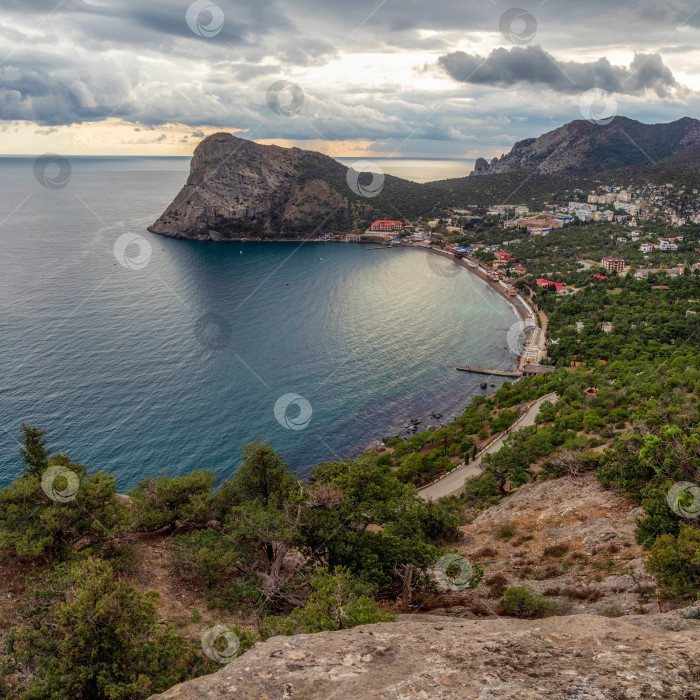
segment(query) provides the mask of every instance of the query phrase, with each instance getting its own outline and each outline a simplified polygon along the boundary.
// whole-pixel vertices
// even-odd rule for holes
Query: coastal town
[[[528,276],[528,269],[519,262],[515,250],[528,239],[545,237],[565,227],[577,227],[607,236],[610,254],[590,259],[580,258],[581,269],[601,268],[595,272],[599,277],[614,272],[622,277],[630,274],[641,280],[658,273],[674,277],[700,270],[700,191],[669,183],[658,185],[649,183],[642,187],[604,186],[590,192],[574,189],[572,201],[556,203],[544,202],[540,210],[534,211],[526,205],[494,204],[487,206],[446,209],[438,220],[375,220],[364,232],[335,237],[350,242],[382,243],[388,246],[414,246],[445,251],[456,259],[464,258],[471,267],[481,269],[491,281],[502,284],[509,291],[514,289],[515,280]],[[551,280],[544,276],[536,276],[534,280],[538,288],[547,288],[559,296],[575,291],[560,278]],[[497,243],[486,240],[497,238]]]
[[[475,273],[515,307],[523,322],[523,336],[518,348],[519,366],[513,377],[545,373],[551,369],[547,351],[546,316],[537,306],[537,295],[543,293],[559,298],[576,294],[584,272],[593,283],[630,276],[639,281],[648,281],[653,292],[668,291],[665,279],[700,273],[700,198],[697,191],[668,184],[637,187],[604,186],[590,192],[575,190],[570,201],[555,203],[546,202],[536,211],[525,205],[494,204],[488,207],[452,208],[445,210],[440,218],[431,220],[374,220],[364,232],[328,238],[377,247],[413,247],[443,256]],[[569,252],[562,256],[562,263],[557,265],[558,237],[565,234],[565,228],[582,238],[581,252],[571,261]],[[599,324],[603,333],[612,333],[613,325],[610,321]],[[583,322],[578,322],[576,331],[583,329]],[[546,258],[546,266],[536,264]],[[478,368],[458,368],[480,372]],[[596,254],[592,248],[608,254]],[[572,366],[581,364],[574,358]]]

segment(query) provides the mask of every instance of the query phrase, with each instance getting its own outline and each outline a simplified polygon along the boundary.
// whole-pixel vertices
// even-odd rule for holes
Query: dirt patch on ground
[[[504,588],[514,585],[526,585],[551,600],[559,614],[593,613],[614,616],[646,612],[658,612],[656,580],[644,571],[645,552],[635,541],[636,520],[643,512],[617,493],[603,489],[592,474],[577,480],[563,479],[534,482],[524,486],[481,514],[470,524],[463,527],[464,538],[457,549],[471,562],[485,567],[484,579],[477,589],[468,591],[468,598],[458,610],[446,610],[451,614],[495,614]]]

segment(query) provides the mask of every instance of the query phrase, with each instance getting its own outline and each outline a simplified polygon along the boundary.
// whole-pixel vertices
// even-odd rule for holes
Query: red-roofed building
[[[543,278],[539,278],[536,280],[538,288],[550,288],[554,287],[555,294],[569,294],[567,287],[557,282],[554,282]]]
[[[493,254],[495,254],[497,260],[503,262],[510,262],[512,255],[509,253],[502,251],[497,251]]]
[[[607,279],[606,276],[598,274],[593,274],[592,278],[599,280],[605,280]]]
[[[403,224],[401,221],[385,220],[378,220],[371,223],[370,231],[384,232],[403,231]]]

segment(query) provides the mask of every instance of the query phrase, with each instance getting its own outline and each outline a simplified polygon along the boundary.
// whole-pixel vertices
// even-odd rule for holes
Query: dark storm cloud
[[[658,54],[674,51],[674,40],[692,49],[695,35],[676,36],[673,30],[682,25],[700,26],[700,15],[689,0],[615,0],[517,1],[538,20],[536,42],[547,48],[513,49],[498,29],[501,17],[514,1],[452,0],[323,0],[214,0],[225,16],[221,32],[207,39],[194,33],[185,21],[189,0],[4,0],[0,9],[0,120],[28,120],[46,128],[118,117],[147,129],[167,123],[182,123],[193,127],[193,140],[199,126],[243,129],[250,138],[326,139],[366,139],[396,146],[405,140],[435,144],[436,152],[453,153],[454,143],[509,143],[579,116],[575,95],[592,86],[633,96],[653,92],[661,98],[684,93]],[[440,63],[456,81],[453,95],[440,107],[443,96],[393,79],[389,67],[384,77],[362,75],[347,70],[348,54],[404,54],[407,65],[427,60],[413,55],[429,51],[431,65],[441,53]],[[295,79],[306,92],[304,111],[291,120],[272,114],[265,102],[266,89],[277,79]],[[605,55],[607,46],[634,46],[640,53],[629,67],[615,66],[605,59],[593,63],[561,62],[555,58],[562,49]],[[305,81],[306,71],[340,58],[345,60],[339,85],[316,86]],[[532,93],[544,85],[562,94],[558,101],[533,107]],[[449,51],[462,39],[485,48],[472,51],[485,57]],[[498,88],[524,86],[519,98]],[[636,98],[638,104],[655,102]]]
[[[440,57],[439,63],[452,78],[460,82],[497,87],[509,87],[517,85],[543,86],[559,92],[575,94],[596,87],[612,93],[639,95],[650,89],[660,97],[670,96],[674,90],[681,88],[669,68],[664,65],[661,56],[657,54],[637,54],[629,68],[622,66],[613,66],[605,57],[593,62],[582,63],[558,60],[538,46],[494,49],[488,56],[483,57],[459,51]]]

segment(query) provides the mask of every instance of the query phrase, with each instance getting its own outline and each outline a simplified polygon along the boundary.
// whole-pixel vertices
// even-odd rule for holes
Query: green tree
[[[545,401],[541,404],[537,417],[536,415],[535,423],[539,425],[544,422],[553,421],[557,416],[557,410],[554,404],[550,401]]]
[[[173,569],[176,576],[187,578],[204,585],[209,590],[220,586],[235,568],[240,556],[239,550],[234,540],[212,529],[208,528],[195,533],[178,536],[174,539],[172,554]]]
[[[23,435],[22,444],[20,448],[20,452],[26,465],[24,472],[25,476],[41,476],[48,466],[50,453],[46,447],[47,442],[45,438],[46,432],[35,427],[30,427],[23,423],[20,428]]]
[[[31,686],[20,696],[25,700],[43,700],[81,697],[86,700],[140,700],[192,677],[212,670],[212,664],[194,650],[186,640],[173,633],[168,627],[158,625],[157,603],[158,594],[151,590],[143,594],[123,581],[116,580],[109,564],[101,560],[90,559],[58,571],[52,582],[55,601],[18,630],[14,643],[16,661],[31,674]]]
[[[495,453],[486,454],[482,461],[485,473],[494,480],[501,495],[507,495],[506,484],[509,480],[512,486],[516,488],[528,482],[532,475],[529,466],[530,456],[526,449],[514,449],[509,446],[504,446]]]
[[[102,472],[90,475],[84,466],[71,462],[65,455],[56,455],[50,460],[49,469],[54,468],[54,477],[47,479],[53,472],[45,472],[43,481],[39,476],[22,476],[0,491],[0,550],[10,551],[18,556],[31,557],[47,554],[60,559],[65,558],[71,549],[78,547],[82,549],[111,539],[124,528],[128,520],[128,514],[117,498],[114,478]]]
[[[209,518],[212,505],[212,487],[216,478],[212,471],[195,471],[183,477],[170,478],[164,475],[143,480],[128,493],[132,501],[136,519],[136,528],[148,531],[167,529],[171,534],[179,527],[186,525],[190,526],[205,523]]]
[[[664,534],[657,538],[651,549],[651,555],[648,565],[648,569],[657,576],[659,583],[669,592],[673,595],[686,595],[700,592],[700,529],[681,522],[679,532],[677,537],[672,534]]]
[[[393,615],[381,609],[370,596],[373,591],[367,582],[357,579],[345,567],[337,567],[330,573],[323,568],[316,571],[311,578],[311,584],[313,591],[304,607],[295,609],[290,617],[303,633],[308,633],[346,629],[360,625],[380,622],[393,621]]]
[[[242,501],[256,500],[264,504],[283,502],[289,493],[296,485],[296,480],[290,472],[290,468],[284,461],[273,449],[270,443],[259,440],[244,447],[242,463],[231,481],[234,488],[240,493]]]

